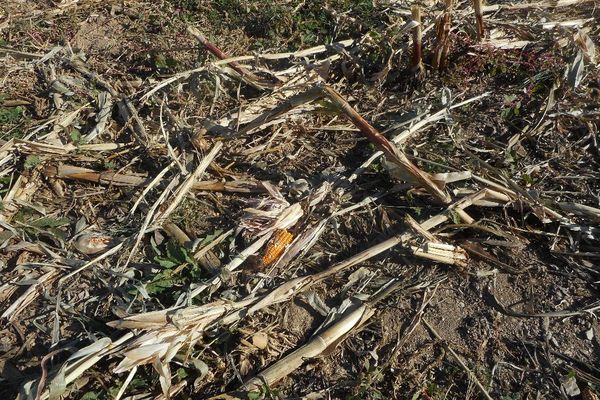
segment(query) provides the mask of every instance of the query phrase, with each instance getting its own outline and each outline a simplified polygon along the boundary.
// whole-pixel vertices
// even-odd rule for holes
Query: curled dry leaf
[[[268,335],[263,332],[259,332],[255,334],[254,334],[252,338],[252,344],[258,348],[262,350],[266,349],[266,348],[268,344]]]
[[[80,235],[77,239],[73,244],[76,249],[80,252],[87,255],[92,255],[100,253],[106,251],[118,243],[118,241],[110,236],[90,233],[91,234],[86,234]]]
[[[597,63],[596,62],[596,55],[595,46],[592,40],[586,32],[579,30],[575,35],[574,40],[575,38],[575,44],[582,50],[587,61],[593,64]]]
[[[565,72],[565,77],[569,85],[574,89],[578,87],[583,77],[584,68],[585,64],[584,59],[584,55],[583,51],[579,50],[572,64],[568,66]]]

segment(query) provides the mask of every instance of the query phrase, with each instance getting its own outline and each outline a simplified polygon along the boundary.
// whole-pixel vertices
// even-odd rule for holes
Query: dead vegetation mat
[[[258,398],[355,399],[597,399],[600,392],[599,292],[600,272],[600,126],[599,11],[596,1],[572,0],[529,2],[286,1],[11,1],[0,3],[0,297],[0,391],[7,398],[34,399]]]

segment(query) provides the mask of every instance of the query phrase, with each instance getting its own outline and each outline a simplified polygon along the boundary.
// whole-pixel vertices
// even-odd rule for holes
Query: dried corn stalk
[[[245,317],[265,308],[288,300],[329,277],[378,255],[398,245],[414,239],[414,234],[408,232],[403,234],[394,236],[318,273],[293,279],[284,283],[261,297],[250,296],[243,300],[233,303],[219,300],[202,306],[175,308],[129,316],[123,319],[109,323],[109,326],[120,329],[137,329],[147,331],[118,350],[124,357],[115,371],[119,372],[130,371],[138,366],[151,363],[161,376],[163,391],[171,390],[167,363],[184,348],[189,349],[201,338],[205,329],[210,326],[227,326]],[[432,217],[420,224],[410,223],[412,227],[429,241],[423,246],[409,246],[415,255],[454,265],[464,265],[467,256],[461,248],[439,242],[427,231],[452,218],[450,213],[462,210],[482,200],[506,201],[510,200],[507,196],[488,189],[484,189],[454,203],[443,213]],[[357,326],[357,321],[361,321],[371,312],[367,304],[348,314],[334,326],[317,336],[306,349],[292,355],[285,362],[288,366],[275,366],[263,372],[265,378],[276,381],[281,375],[307,355],[316,354]],[[288,226],[297,220],[298,214],[289,211],[280,219],[281,225],[277,225],[272,229]],[[254,244],[239,255],[252,254],[268,241],[270,235],[264,235]],[[220,276],[193,290],[191,297],[220,282]],[[234,260],[225,269],[232,270],[242,262]],[[250,384],[255,385],[257,381],[250,380]]]
[[[132,121],[132,126],[131,131],[136,140],[145,147],[148,148],[150,144],[150,139],[133,103],[127,98],[119,95],[112,85],[99,77],[99,75],[89,70],[82,60],[75,56],[65,61],[70,67],[80,73],[91,82],[107,91],[113,98],[121,98],[117,103],[119,110],[125,121]]]
[[[59,275],[59,269],[52,269],[38,278],[36,283],[32,284],[23,294],[8,307],[0,317],[9,321],[13,321],[19,314],[21,312],[39,296],[41,292],[47,288]]]
[[[436,21],[436,44],[433,52],[432,65],[434,69],[441,70],[445,68],[446,66],[447,57],[450,45],[450,40],[449,35],[452,22],[452,14],[453,0],[445,0],[445,10]]]
[[[260,90],[276,88],[279,84],[265,80],[250,71],[235,61],[227,61],[228,65],[238,74],[243,81]],[[230,58],[224,52],[215,45],[206,39],[197,28],[188,25],[188,32],[198,40],[207,50],[220,59],[223,60]]]
[[[104,132],[109,122],[112,110],[113,103],[111,94],[106,91],[99,94],[97,103],[98,105],[98,111],[96,117],[95,116],[96,123],[90,132],[83,138],[84,142],[89,142],[93,140]]]
[[[387,162],[395,164],[398,169],[399,173],[404,179],[425,189],[438,200],[446,204],[451,202],[451,197],[432,180],[430,175],[420,169],[409,160],[406,155],[361,116],[332,88],[325,86],[323,90],[334,105],[338,106],[344,113],[377,148],[385,154]]]
[[[6,194],[2,200],[3,209],[0,212],[0,225],[9,224],[12,219],[21,207],[20,204],[29,203],[33,196],[40,186],[42,181],[39,176],[41,175],[36,168],[29,177],[22,174],[18,176],[11,188]],[[3,227],[0,227],[0,231],[2,231]]]
[[[26,382],[23,386],[20,394],[17,398],[21,400],[32,399],[46,400],[50,398],[58,398],[64,394],[68,385],[73,382],[86,371],[99,361],[104,357],[117,349],[125,342],[133,337],[133,333],[128,333],[123,336],[114,342],[107,338],[102,338],[88,346],[81,349],[68,358],[64,363],[51,374],[52,378],[46,390],[39,387],[39,380],[34,380]]]
[[[411,8],[411,14],[412,20],[418,25],[413,28],[413,50],[411,62],[411,71],[421,76],[424,72],[424,68],[422,60],[422,39],[421,16],[420,6],[416,5]]]
[[[386,155],[387,161],[396,165],[402,177],[411,183],[422,187],[440,201],[446,204],[451,201],[450,196],[435,183],[427,173],[421,170],[408,159],[405,154],[363,118],[354,109],[339,93],[329,86],[324,85],[312,88],[289,99],[279,106],[264,113],[240,129],[239,133],[245,133],[258,127],[288,112],[292,109],[306,103],[325,97],[337,107],[349,118],[365,137],[366,137]]]
[[[362,325],[374,314],[374,310],[370,305],[363,303],[345,313],[340,319],[325,330],[314,337],[306,344],[278,361],[274,364],[261,372],[255,377],[249,380],[244,383],[244,388],[249,391],[258,390],[264,385],[271,386],[301,366],[305,362],[318,356],[330,347],[338,343],[354,330]]]
[[[462,267],[466,266],[466,262],[468,258],[466,251],[458,246],[447,244],[432,242],[428,242],[423,245],[416,247],[411,246],[414,255],[416,256],[443,263]]]
[[[120,186],[140,186],[146,181],[146,177],[139,174],[125,174],[108,171],[98,172],[92,169],[63,164],[57,165],[49,165],[44,168],[43,172],[47,177],[85,181],[101,184]]]
[[[270,387],[300,367],[304,363],[321,355],[327,350],[337,345],[359,328],[371,317],[375,314],[375,305],[401,287],[401,282],[393,280],[384,285],[374,294],[364,301],[356,298],[346,300],[338,307],[342,313],[337,319],[334,314],[326,320],[324,329],[318,329],[312,337],[309,342],[281,359],[254,377],[245,382],[238,392],[255,391],[265,386]],[[404,289],[408,292],[413,292],[427,287],[431,283],[423,283]],[[220,398],[227,398],[226,395]]]
[[[483,18],[483,11],[482,0],[473,0],[474,11],[476,20],[476,27],[477,37],[479,41],[483,40],[485,33],[484,23]]]

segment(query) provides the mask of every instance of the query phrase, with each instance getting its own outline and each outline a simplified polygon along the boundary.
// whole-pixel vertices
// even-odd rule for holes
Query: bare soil
[[[124,398],[171,398],[444,399],[597,399],[600,392],[600,225],[600,70],[595,45],[600,45],[600,12],[595,1],[540,3],[490,1],[485,12],[486,38],[478,41],[471,2],[454,4],[446,68],[434,69],[431,61],[437,39],[434,23],[444,10],[443,3],[422,3],[424,73],[413,73],[411,29],[402,32],[414,3],[406,1],[116,1],[52,1],[8,0],[0,4],[0,186],[3,197],[0,222],[0,388],[2,398],[52,398],[93,399]],[[154,311],[204,306],[218,300],[231,304],[267,294],[294,278],[315,275],[391,237],[411,231],[407,215],[421,223],[440,213],[449,220],[429,230],[434,242],[443,242],[469,256],[455,265],[416,256],[411,248],[427,241],[420,235],[312,285],[287,299],[234,321],[193,328],[185,340],[189,340],[171,360],[155,354],[140,364],[132,379],[114,370],[144,334],[184,328],[169,320],[159,327],[135,329],[111,327],[108,323]],[[318,84],[333,87],[366,120],[390,139],[446,107],[446,115],[415,130],[398,146],[419,169],[429,174],[470,171],[470,178],[444,184],[454,203],[487,187],[505,194],[510,200],[490,207],[479,204],[466,208],[470,221],[420,188],[392,178],[379,158],[351,182],[347,178],[377,150],[377,145],[352,124],[332,102],[323,98],[279,117],[277,122],[240,135],[236,133],[253,119]],[[374,315],[295,370],[259,390],[249,390],[243,383],[312,340],[328,316],[347,299],[366,303],[391,281],[400,288],[373,305]],[[248,209],[275,212],[280,196],[287,205],[299,203],[304,213],[288,229],[295,239],[329,217],[323,235],[283,267],[264,265],[265,248],[253,252],[237,269],[227,270],[228,264],[275,222],[248,218]],[[63,374],[72,354],[107,337],[114,342],[130,332],[133,336],[65,384]],[[230,57],[251,56],[237,61],[265,81],[281,80],[281,86],[262,88],[221,62],[186,30],[191,25]],[[197,181],[208,186],[190,189],[179,201],[176,192],[218,142],[224,146]],[[102,113],[101,94],[114,91],[102,133],[87,142]],[[147,98],[143,95],[175,75],[201,67],[207,70],[187,73]],[[326,49],[306,55],[266,56],[324,45]],[[221,281],[192,299],[189,292],[217,276]],[[92,254],[83,238],[101,234],[100,251]],[[216,188],[215,183],[259,187],[255,191]],[[342,215],[334,214],[371,196],[378,198]],[[155,216],[177,201],[177,208],[164,221]],[[86,168],[86,172],[60,174],[64,166]],[[122,112],[127,99],[139,118]],[[322,187],[329,188],[320,202],[311,205]],[[170,388],[164,389],[165,369],[170,366]],[[118,184],[117,173],[136,184]]]

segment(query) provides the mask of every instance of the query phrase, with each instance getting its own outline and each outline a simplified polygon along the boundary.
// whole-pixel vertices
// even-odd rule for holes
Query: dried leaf
[[[203,361],[199,359],[193,359],[192,362],[195,368],[200,372],[200,377],[197,379],[203,379],[209,372],[209,368],[207,364]]]
[[[268,339],[268,335],[263,332],[259,332],[255,334],[254,334],[252,338],[252,344],[258,348],[262,350],[266,349],[269,340]]]
[[[574,88],[574,89],[578,87],[582,79],[584,70],[584,65],[585,65],[584,61],[583,52],[579,50],[572,64],[567,68],[566,75],[566,79],[568,84]]]
[[[571,397],[578,396],[581,392],[577,384],[576,379],[574,376],[569,376],[568,378],[563,381],[561,385],[567,395]]]
[[[352,286],[366,281],[371,278],[374,273],[365,267],[361,267],[355,271],[351,274],[350,274],[348,278],[348,282],[344,285],[343,290],[346,290]]]
[[[583,52],[586,60],[595,65],[595,46],[593,42],[587,33],[583,31],[579,30],[575,37],[575,42],[580,48]]]
[[[57,374],[52,380],[49,385],[48,389],[49,391],[49,395],[48,400],[54,400],[59,399],[66,392],[66,388],[67,382],[66,384],[65,374],[66,368],[68,364],[64,364],[61,368]]]
[[[171,373],[169,363],[167,362],[163,363],[158,357],[154,359],[153,366],[159,375],[159,380],[163,394],[168,400],[170,396],[169,392],[171,385]]]
[[[306,300],[312,308],[325,318],[330,312],[330,309],[323,301],[318,294],[311,290],[306,296]]]
[[[101,253],[109,249],[119,242],[112,237],[105,235],[90,233],[86,234],[80,235],[77,239],[72,245],[80,252],[87,255],[91,255]]]

